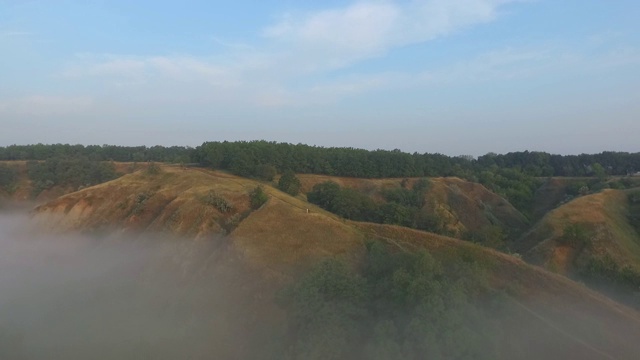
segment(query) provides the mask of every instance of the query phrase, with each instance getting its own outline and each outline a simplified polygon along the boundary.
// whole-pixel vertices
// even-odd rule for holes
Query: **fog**
[[[244,281],[249,278],[238,272],[222,238],[196,242],[159,236],[114,236],[100,237],[47,234],[31,227],[27,215],[0,214],[0,359],[202,359],[239,357],[242,353],[242,340],[251,324],[244,308],[252,298]]]
[[[287,324],[272,300],[274,286],[246,268],[234,253],[225,237],[197,241],[173,238],[163,235],[125,235],[119,232],[105,236],[54,234],[34,227],[25,213],[0,213],[0,359],[67,359],[224,359],[275,358],[273,354],[283,354],[281,346]],[[640,348],[636,341],[640,328],[635,320],[618,322],[622,318],[612,317],[599,309],[568,301],[546,298],[524,304],[514,299],[506,301],[495,318],[482,325],[487,332],[496,330],[495,344],[504,358],[535,359],[540,358],[635,359]]]

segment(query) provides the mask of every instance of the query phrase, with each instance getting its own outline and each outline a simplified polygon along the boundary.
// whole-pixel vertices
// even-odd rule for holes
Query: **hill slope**
[[[531,258],[544,265],[565,274],[570,273],[577,266],[586,262],[590,256],[609,256],[621,265],[628,265],[640,270],[640,238],[629,222],[629,209],[628,192],[619,190],[606,190],[599,193],[580,197],[550,212],[528,233],[518,241],[517,250],[528,254]],[[578,228],[578,234],[572,234],[576,239],[567,238],[572,226]]]
[[[490,191],[480,184],[467,181],[453,177],[446,178],[430,178],[428,187],[424,195],[424,204],[422,211],[438,221],[439,233],[459,238],[466,237],[472,237],[492,227],[499,227],[504,234],[519,234],[526,229],[528,223],[526,218],[505,199]],[[369,196],[377,202],[385,202],[384,191],[405,188],[411,188],[418,179],[362,179],[302,174],[298,176],[302,184],[302,191],[306,193],[312,190],[313,186],[326,181],[332,181],[343,187],[354,189]]]
[[[400,251],[427,250],[443,262],[454,263],[462,259],[488,271],[492,290],[506,293],[514,315],[502,321],[510,346],[504,345],[503,358],[523,358],[522,351],[533,358],[631,359],[640,349],[635,339],[640,338],[640,314],[566,278],[529,265],[514,257],[459,240],[396,226],[345,221],[300,199],[289,196],[271,187],[265,186],[269,199],[260,209],[250,210],[248,193],[260,183],[210,170],[163,167],[159,173],[137,172],[106,183],[63,196],[34,210],[34,220],[53,229],[105,232],[122,229],[131,234],[140,231],[150,234],[161,231],[168,232],[204,243],[216,241],[229,248],[243,267],[256,270],[255,279],[264,278],[264,282],[248,284],[248,295],[263,301],[248,311],[256,321],[264,324],[279,323],[281,319],[273,300],[278,289],[298,277],[300,272],[329,257],[340,256],[356,269],[369,240],[380,240]],[[479,190],[481,199],[485,191],[455,180],[441,178],[433,187],[455,191],[456,187],[468,193]],[[201,274],[215,267],[207,259],[208,267],[190,270],[187,264],[199,254],[188,252],[178,261],[185,264],[185,270]],[[224,199],[230,210],[221,211],[211,197]],[[231,259],[219,254],[214,257],[223,263]]]

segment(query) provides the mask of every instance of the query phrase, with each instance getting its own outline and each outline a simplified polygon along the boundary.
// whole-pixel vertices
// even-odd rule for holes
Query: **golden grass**
[[[454,177],[440,178],[430,178],[430,185],[425,198],[426,202],[425,210],[436,215],[445,221],[445,227],[448,233],[460,238],[468,231],[478,231],[487,226],[494,225],[501,226],[507,232],[513,230],[522,231],[526,228],[527,220],[522,214],[503,198],[490,191],[480,184],[467,181]],[[384,201],[380,193],[385,189],[401,187],[402,178],[374,179],[364,179],[321,175],[299,174],[298,176],[302,185],[302,191],[306,193],[312,189],[314,185],[327,181],[333,181],[344,187],[352,188],[370,196],[374,201]],[[408,185],[409,189],[420,178],[408,178]]]
[[[590,311],[612,320],[603,324],[603,328],[613,328],[614,324],[624,322],[631,327],[640,324],[640,315],[566,278],[527,264],[518,258],[470,243],[425,232],[395,226],[345,221],[310,204],[299,198],[292,197],[269,186],[264,186],[270,200],[259,209],[251,212],[225,240],[241,255],[240,259],[265,277],[281,284],[294,277],[304,269],[327,257],[338,256],[356,264],[363,256],[366,240],[378,239],[404,250],[427,249],[442,261],[457,261],[461,256],[474,259],[490,271],[490,281],[496,289],[517,289],[516,295],[520,300],[549,304],[549,309],[557,307],[556,302],[571,303],[571,307],[554,316],[579,317],[581,311]],[[102,226],[149,231],[163,231],[203,240],[222,232],[219,222],[228,216],[201,202],[200,197],[212,189],[231,201],[238,213],[248,209],[248,193],[258,182],[214,171],[201,169],[186,169],[162,166],[162,174],[149,175],[142,171],[96,186],[63,196],[35,210],[35,217],[54,226],[69,229],[90,229]],[[456,185],[460,191],[466,191],[482,199],[483,190],[455,179],[441,179],[442,186]],[[139,212],[135,212],[137,196],[143,193],[150,195]]]
[[[628,265],[640,271],[640,241],[638,235],[628,222],[628,202],[626,192],[618,190],[605,190],[595,194],[580,197],[548,213],[521,241],[526,245],[523,251],[529,251],[539,261],[548,268],[563,274],[568,274],[574,270],[575,262],[582,258],[607,254],[621,266]],[[571,224],[581,224],[590,230],[590,245],[579,251],[581,249],[558,249],[565,246],[559,244],[558,240],[563,234],[565,227]]]

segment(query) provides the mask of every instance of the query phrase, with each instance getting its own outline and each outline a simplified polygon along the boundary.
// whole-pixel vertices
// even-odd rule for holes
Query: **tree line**
[[[0,148],[0,160],[44,160],[57,157],[85,157],[91,160],[106,161],[139,162],[146,161],[184,163],[192,162],[205,166],[228,170],[243,176],[253,176],[272,167],[279,172],[289,170],[299,173],[309,173],[362,178],[419,177],[456,176],[464,178],[478,178],[483,171],[493,171],[497,169],[511,169],[532,177],[565,176],[577,177],[586,176],[621,176],[640,171],[640,153],[616,152],[607,151],[597,154],[560,155],[534,151],[511,152],[506,154],[489,153],[477,158],[470,156],[451,156],[435,153],[408,153],[397,150],[369,150],[346,147],[324,147],[301,144],[280,143],[258,140],[259,141],[207,142],[194,148],[182,146],[151,146],[81,145],[59,144],[12,145]]]
[[[159,146],[127,146],[105,145],[90,145],[86,146],[82,145],[58,144],[36,144],[34,145],[12,145],[4,147],[0,147],[0,160],[45,160],[55,158],[77,158],[81,157],[94,161],[144,162],[149,161],[179,163],[187,163],[191,161],[191,155],[193,148],[181,146],[173,146],[169,147]]]
[[[435,153],[408,153],[397,150],[368,150],[344,147],[324,147],[263,141],[246,141],[228,142],[206,142],[192,151],[192,161],[205,166],[229,170],[242,175],[249,176],[255,174],[258,166],[271,165],[279,171],[291,170],[297,173],[309,173],[362,178],[415,177],[457,176],[466,178],[477,177],[483,171],[495,171],[495,169],[511,169],[532,177],[571,176],[625,175],[640,171],[640,153],[612,152],[603,152],[599,154],[555,155],[543,152],[513,152],[502,155],[491,153],[475,158],[468,156],[451,156]]]

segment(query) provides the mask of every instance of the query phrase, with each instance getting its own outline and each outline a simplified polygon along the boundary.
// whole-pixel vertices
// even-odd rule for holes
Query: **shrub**
[[[204,202],[209,205],[214,207],[218,210],[223,213],[230,212],[233,208],[230,202],[225,199],[216,192],[212,190],[208,192],[208,193],[203,199]]]
[[[159,174],[162,170],[161,170],[160,166],[155,163],[150,163],[147,167],[145,171],[146,174],[151,175],[155,175]]]
[[[299,179],[294,175],[296,174],[289,170],[283,173],[279,180],[278,184],[278,188],[282,191],[287,193],[293,196],[295,196],[300,192],[301,184]]]
[[[251,208],[256,209],[260,208],[263,204],[267,202],[268,198],[267,194],[263,190],[262,186],[258,186],[253,190],[249,193],[250,198],[250,202]]]
[[[583,224],[576,223],[565,226],[562,236],[558,240],[559,244],[567,245],[571,246],[575,248],[581,248],[590,244],[590,239],[591,235],[589,229]]]

